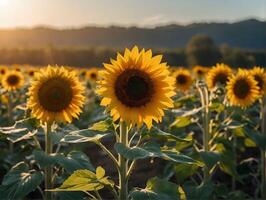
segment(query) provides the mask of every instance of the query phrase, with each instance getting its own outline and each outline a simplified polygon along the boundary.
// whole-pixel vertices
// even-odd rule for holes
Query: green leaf
[[[191,124],[192,122],[190,117],[177,117],[174,122],[170,125],[170,127],[174,127],[181,128],[185,127]]]
[[[113,188],[114,183],[106,177],[104,177],[105,173],[104,169],[100,167],[99,166],[96,170],[96,174],[91,171],[87,170],[78,170],[73,173],[70,177],[68,177],[60,187],[52,190],[50,191],[58,191],[56,192],[65,191],[92,191],[99,190],[103,188],[107,185],[111,185]]]
[[[22,199],[31,192],[35,190],[41,183],[43,180],[43,174],[34,170],[29,170],[29,168],[27,164],[23,162],[21,162],[16,165],[12,167],[10,171],[5,175],[1,186],[0,187],[0,199]]]
[[[113,120],[107,119],[106,120],[97,122],[92,125],[89,129],[90,130],[105,132],[109,130],[113,130],[112,121]]]
[[[256,147],[256,143],[252,140],[248,138],[245,138],[244,143],[246,147]]]
[[[181,138],[174,135],[170,133],[165,132],[161,130],[154,126],[153,126],[151,130],[150,131],[149,135],[153,137],[160,136],[160,137],[164,137],[178,141],[183,142],[184,142],[188,143],[192,141],[192,139],[190,138]]]
[[[257,146],[264,150],[266,150],[266,136],[261,134],[254,130],[248,129],[250,128],[245,127],[244,129],[244,133],[252,140],[257,144]]]
[[[209,169],[213,168],[213,166],[217,164],[219,160],[220,161],[221,159],[220,154],[215,152],[208,152],[203,151],[199,152],[199,153],[203,161]]]
[[[70,152],[66,157],[62,154],[56,154],[46,155],[44,151],[38,150],[34,150],[33,153],[34,158],[40,165],[43,168],[47,166],[55,165],[57,164],[61,166],[69,173],[71,173],[76,170],[83,169],[87,169],[93,171],[95,170],[89,159],[85,153],[78,151],[74,151]]]
[[[133,200],[158,200],[178,200],[180,199],[179,186],[171,182],[155,177],[155,178],[150,179],[147,183],[147,185],[145,189],[137,190],[136,189],[131,192],[130,196],[131,196]]]
[[[61,141],[61,142],[70,143],[75,143],[92,142],[97,142],[101,140],[101,138],[102,138],[110,134],[111,133],[104,133],[100,131],[96,131],[87,129],[82,129],[84,130],[80,130],[71,132],[64,137]]]
[[[194,164],[198,162],[196,161],[191,158],[176,151],[172,151],[168,150],[161,151],[161,149],[159,145],[153,142],[147,142],[149,143],[145,143],[142,147],[127,147],[121,143],[116,143],[115,146],[115,150],[120,154],[126,158],[130,160],[135,160],[149,158],[154,157],[158,157],[163,159],[172,161],[178,163]]]
[[[193,165],[181,164],[177,164],[175,168],[176,176],[177,183],[181,184],[182,183],[186,180],[185,179],[191,176],[195,173],[196,173],[199,166],[197,165]]]
[[[209,182],[203,182],[201,185],[197,186],[193,185],[195,184],[186,183],[184,186],[184,192],[185,190],[187,200],[203,200],[212,199],[211,196],[214,190],[214,186],[213,183]]]
[[[12,126],[8,127],[1,127],[0,129],[0,133],[6,135],[7,139],[13,142],[14,143],[18,142],[22,140],[27,140],[33,136],[39,131],[37,130],[39,125],[36,119],[32,118],[28,118],[15,122],[16,123]]]

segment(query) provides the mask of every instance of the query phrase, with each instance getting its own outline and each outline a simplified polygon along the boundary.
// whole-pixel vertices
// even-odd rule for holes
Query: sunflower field
[[[0,66],[0,181],[0,200],[34,199],[53,200],[59,199],[70,200],[96,199],[101,200],[217,200],[266,199],[266,96],[266,77],[264,68],[257,66],[248,70],[244,68],[234,69],[224,63],[217,63],[214,67],[195,66],[190,68],[169,66],[162,61],[163,55],[153,55],[152,50],[140,49],[136,46],[119,53],[101,68],[77,68],[66,66]]]

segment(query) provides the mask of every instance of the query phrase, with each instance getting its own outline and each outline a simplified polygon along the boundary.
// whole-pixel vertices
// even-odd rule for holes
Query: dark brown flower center
[[[225,85],[228,80],[228,75],[224,73],[219,73],[215,76],[214,81],[214,85],[218,84]]]
[[[187,77],[184,75],[182,74],[178,74],[180,75],[177,75],[176,79],[176,83],[180,85],[186,84],[187,82]]]
[[[198,75],[202,75],[203,73],[204,72],[200,69],[198,69],[197,72]]]
[[[91,79],[96,80],[97,78],[97,77],[96,73],[91,73],[90,76]]]
[[[236,81],[233,88],[233,91],[236,97],[242,99],[246,98],[247,96],[250,92],[250,86],[248,82],[246,82],[248,81],[244,79],[240,79]]]
[[[123,104],[129,107],[140,107],[146,105],[151,99],[154,93],[154,87],[153,83],[151,79],[146,73],[136,69],[130,69],[123,72],[118,76],[116,81],[115,84],[115,93],[117,97],[121,102]]]
[[[254,77],[255,81],[256,79],[257,85],[259,88],[259,90],[262,90],[263,86],[263,81],[261,77],[257,75],[255,75]]]
[[[30,71],[29,74],[30,76],[34,76],[34,71]]]
[[[3,69],[1,69],[0,72],[3,76],[4,75],[6,71]]]
[[[8,84],[13,86],[18,84],[19,80],[19,77],[16,75],[11,75],[7,77],[7,80]]]
[[[52,112],[58,112],[62,111],[68,107],[72,101],[73,93],[70,83],[66,80],[61,78],[53,78],[43,83],[38,92],[38,96],[40,104],[45,110]]]

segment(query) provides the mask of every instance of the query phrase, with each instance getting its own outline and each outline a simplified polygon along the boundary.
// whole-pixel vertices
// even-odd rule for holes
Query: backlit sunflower
[[[259,96],[259,86],[258,88],[257,83],[254,79],[252,75],[245,70],[239,70],[237,74],[233,76],[230,77],[226,87],[227,91],[226,95],[230,103],[235,106],[245,107],[249,106],[255,102]]]
[[[250,72],[251,74],[254,78],[257,83],[258,87],[259,87],[260,95],[264,95],[266,91],[266,76],[264,68],[258,67],[254,67]]]
[[[2,83],[3,88],[4,88],[9,91],[15,90],[21,88],[24,84],[24,78],[22,73],[17,71],[12,70],[14,71],[9,71],[3,76],[1,81]]]
[[[140,52],[136,46],[131,51],[127,49],[125,51],[124,56],[118,54],[116,60],[111,60],[111,64],[104,64],[105,70],[100,73],[102,79],[99,83],[99,87],[97,93],[103,97],[101,105],[106,106],[114,121],[119,119],[133,125],[136,124],[139,128],[144,122],[148,128],[151,128],[153,120],[157,122],[161,121],[164,114],[163,110],[174,106],[171,97],[175,95],[174,88],[175,79],[169,76],[169,72],[166,63],[161,63],[162,56],[158,55],[152,58],[152,50],[145,51],[143,48]]]
[[[192,70],[194,74],[197,78],[204,78],[207,73],[209,69],[210,68],[199,66],[195,66],[195,68],[194,66]]]
[[[189,71],[189,70],[184,69],[180,68],[181,69],[177,69],[174,73],[173,76],[174,76],[177,90],[179,90],[183,92],[184,92],[188,91],[191,86],[193,82],[193,80]]]
[[[86,76],[89,80],[94,82],[98,80],[98,69],[96,68],[90,68],[90,69],[86,71]]]
[[[218,85],[216,84],[222,85],[224,86],[229,79],[229,78],[232,74],[233,73],[232,69],[228,66],[224,64],[216,64],[216,66],[210,69],[207,74],[206,78],[207,84],[210,89],[211,89]]]
[[[0,66],[0,77],[4,76],[6,74],[7,70],[8,69],[4,66]]]
[[[66,122],[70,123],[73,119],[78,117],[81,112],[81,107],[83,106],[85,98],[83,94],[84,94],[84,88],[77,78],[76,73],[68,71],[63,67],[55,67],[47,66],[49,67],[39,70],[35,75],[28,93],[29,98],[27,105],[31,111],[32,115],[43,122],[51,123],[54,122]]]

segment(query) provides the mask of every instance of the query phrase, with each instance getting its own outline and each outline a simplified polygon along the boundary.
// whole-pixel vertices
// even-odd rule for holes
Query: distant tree
[[[242,50],[243,49],[236,48],[232,48],[230,47],[226,44],[225,44],[221,46],[220,51],[221,49],[222,58],[222,62],[236,68],[239,67],[249,68],[253,67],[256,63],[256,59],[255,58],[252,54]]]
[[[215,64],[220,61],[221,57],[221,55],[218,48],[210,37],[205,35],[196,35],[191,38],[186,47],[186,51],[187,61],[190,66],[199,65],[207,66],[211,66]]]

